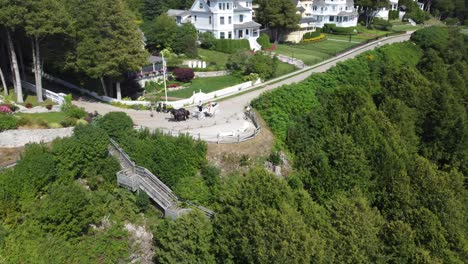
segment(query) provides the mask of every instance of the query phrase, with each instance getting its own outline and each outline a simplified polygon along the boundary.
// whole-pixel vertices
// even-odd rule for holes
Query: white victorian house
[[[377,13],[375,17],[380,18],[387,20],[389,19],[389,11],[395,11],[400,10],[399,19],[402,19],[404,15],[407,12],[403,11],[407,8],[406,7],[398,5],[399,0],[389,0],[390,4],[389,7],[385,7],[380,9]],[[413,0],[418,6],[421,10],[425,10],[424,9],[425,4],[420,2],[417,0]]]
[[[352,27],[357,25],[358,15],[357,10],[355,9],[353,0],[295,0],[297,9],[297,13],[301,15],[303,21],[307,21],[309,25],[315,24],[313,26],[322,28],[326,24],[334,24],[338,27]]]
[[[190,10],[175,10],[171,9],[166,13],[170,16],[175,17],[178,24],[191,22],[199,32],[211,32],[218,39],[245,39],[249,40],[251,49],[258,50],[262,48],[256,41],[259,35],[259,30],[261,25],[252,20],[253,11],[252,8],[252,0],[195,0]]]

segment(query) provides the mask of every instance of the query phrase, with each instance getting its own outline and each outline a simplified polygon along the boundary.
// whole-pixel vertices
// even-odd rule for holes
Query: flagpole
[[[163,79],[164,83],[165,97],[165,102],[167,106],[167,95],[166,78],[166,63],[164,58],[164,54],[162,53],[160,54],[162,54],[163,70]]]

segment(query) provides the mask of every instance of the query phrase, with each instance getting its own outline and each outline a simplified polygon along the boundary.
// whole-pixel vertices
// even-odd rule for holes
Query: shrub
[[[171,84],[170,83],[168,87],[171,88],[175,88],[181,86],[179,84],[175,83]]]
[[[235,52],[239,50],[250,50],[250,45],[247,39],[239,39],[235,40],[231,39],[217,39],[216,42],[216,46],[215,44],[214,50],[221,52],[228,53],[230,54]]]
[[[305,39],[303,39],[303,42],[317,42],[322,40],[326,38],[326,35],[322,34],[321,34],[317,37]]]
[[[389,21],[379,18],[374,18],[373,22],[371,26],[372,28],[385,31],[390,31],[392,27],[392,25]]]
[[[21,116],[18,120],[18,126],[27,126],[32,124],[33,123],[32,120],[31,116],[25,115],[26,116]]]
[[[63,126],[58,123],[52,122],[54,123],[50,123],[49,122],[48,127],[52,129],[63,128],[61,127]]]
[[[11,129],[16,129],[18,126],[18,120],[15,116],[6,114],[1,114],[0,112],[0,132]]]
[[[77,119],[69,117],[66,118],[60,122],[60,125],[64,127],[70,127],[75,125]]]
[[[270,49],[272,46],[271,42],[270,44],[270,39],[268,35],[266,34],[260,34],[260,37],[257,38],[257,42],[261,45],[262,49]]]
[[[454,26],[459,25],[460,22],[458,18],[447,18],[443,21],[447,24],[446,25],[450,26]]]
[[[33,107],[32,103],[29,102],[25,104],[25,107],[28,108],[32,108]]]
[[[9,107],[5,105],[1,105],[0,108],[0,113],[2,113],[9,114],[13,112]]]
[[[177,68],[173,70],[173,74],[175,75],[177,81],[186,82],[187,82],[191,81],[194,77],[195,76],[193,70],[189,68]]]
[[[327,33],[333,33],[336,29],[337,28],[335,24],[333,24],[325,23],[322,29],[322,32]]]
[[[5,103],[7,104],[1,104],[0,107],[3,106],[7,107],[13,112],[17,111],[19,108],[19,107],[13,104]]]
[[[145,82],[144,90],[148,93],[152,93],[157,91],[159,90],[159,86],[157,82],[151,81],[147,81],[149,82]]]
[[[46,104],[46,109],[50,110],[54,107],[50,104],[48,104],[47,106]]]
[[[276,57],[272,58],[268,55],[264,54],[260,52],[258,52],[248,60],[246,67],[246,74],[255,73],[259,74],[262,79],[265,80],[269,79],[273,77],[276,71],[278,64],[278,60]]]
[[[399,19],[399,10],[390,10],[389,13],[389,20],[395,20]]]
[[[279,152],[272,152],[269,156],[268,160],[274,165],[276,166],[281,165],[282,162],[280,157]]]
[[[303,39],[309,39],[318,37],[322,35],[319,30],[313,32],[309,32],[305,34],[304,33]]]
[[[76,125],[87,125],[88,123],[89,122],[83,119],[80,119],[76,121]]]
[[[67,107],[63,110],[62,111],[69,117],[73,118],[80,119],[86,116],[87,114],[87,112],[82,108],[76,106],[70,105],[72,106]]]
[[[212,32],[202,32],[204,33],[199,33],[198,38],[200,42],[200,46],[203,48],[208,49],[212,49],[216,44],[216,39]]]
[[[143,191],[139,191],[136,196],[136,205],[140,210],[140,212],[146,212],[150,204],[149,196]]]
[[[97,123],[97,126],[101,128],[106,131],[107,135],[112,138],[119,138],[125,133],[133,129],[133,122],[131,118],[127,114],[123,112],[110,112],[102,117]]]

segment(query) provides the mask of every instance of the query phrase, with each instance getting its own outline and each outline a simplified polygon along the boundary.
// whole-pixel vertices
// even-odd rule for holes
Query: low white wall
[[[250,81],[226,88],[209,93],[198,92],[193,95],[190,98],[176,101],[168,102],[168,104],[175,108],[180,108],[189,105],[197,104],[199,101],[204,102],[215,99],[218,97],[234,94],[241,92],[241,91],[261,83],[260,78],[256,81]]]
[[[142,88],[144,88],[147,81],[148,82],[152,81],[154,82],[158,82],[158,81],[163,79],[163,75],[153,75],[155,76],[143,77],[142,78],[137,80],[137,81]]]
[[[102,96],[98,94],[97,93],[80,87],[60,79],[50,75],[46,73],[43,73],[43,77],[51,81],[59,84],[64,86],[68,88],[90,96],[102,101],[110,103],[115,102],[116,102],[128,105],[146,105],[146,106],[150,105],[150,102],[146,101],[131,101],[117,100],[117,99],[106,96]]]
[[[193,95],[190,98],[176,101],[171,101],[167,104],[175,108],[180,108],[189,105],[196,104],[200,101],[205,102],[220,97],[228,95],[233,95],[253,86],[263,82],[259,79],[255,81],[250,81],[219,90],[209,93],[198,92]],[[91,96],[102,101],[110,103],[116,102],[128,105],[141,105],[150,106],[152,102],[146,101],[132,101],[118,100],[114,98],[103,96],[98,95],[96,92],[92,92],[60,79],[44,73],[44,77],[52,81],[60,84],[66,87],[80,92]]]
[[[224,76],[230,74],[230,72],[228,71],[211,71],[209,72],[194,72],[195,76],[195,77],[202,78],[207,77],[211,77]]]
[[[51,100],[54,102],[59,104],[60,105],[64,104],[65,102],[64,98],[65,94],[59,93],[58,94],[49,90],[45,89],[42,89],[43,93],[43,96],[46,96],[44,97]],[[25,81],[21,81],[22,85],[22,87],[32,92],[36,93],[36,87],[35,85]]]

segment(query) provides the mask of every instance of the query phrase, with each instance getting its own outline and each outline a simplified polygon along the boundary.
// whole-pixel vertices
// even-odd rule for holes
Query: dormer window
[[[207,1],[207,4],[210,8],[211,6],[211,5],[210,1]]]

